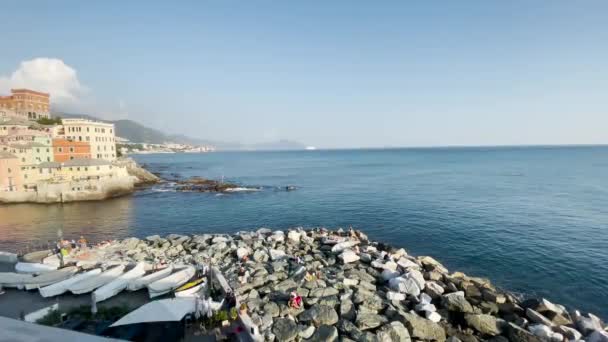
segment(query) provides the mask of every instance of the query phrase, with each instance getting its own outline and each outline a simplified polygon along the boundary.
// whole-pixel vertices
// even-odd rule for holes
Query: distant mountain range
[[[105,120],[89,115],[83,114],[61,113],[56,113],[52,115],[64,118],[81,118],[109,122],[115,124],[116,136],[127,139],[131,142],[138,143],[163,144],[168,142],[193,145],[202,146],[200,145],[213,146],[219,150],[301,150],[305,149],[305,145],[294,141],[287,140],[249,145],[232,142],[215,141],[190,137],[179,134],[167,134],[159,130],[147,127],[137,122],[130,120]]]

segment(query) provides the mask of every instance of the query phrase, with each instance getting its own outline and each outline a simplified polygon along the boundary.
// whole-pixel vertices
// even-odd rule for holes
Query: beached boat
[[[38,274],[52,271],[57,270],[57,266],[41,264],[41,263],[18,262],[15,266],[15,270],[19,273],[34,274]]]
[[[173,271],[173,266],[171,265],[145,276],[141,278],[136,279],[130,282],[127,287],[127,290],[131,291],[135,291],[139,290],[156,281],[164,278],[169,276]]]
[[[78,268],[74,266],[70,266],[55,271],[47,272],[33,278],[29,281],[24,282],[24,286],[26,290],[31,290],[50,285],[67,279],[73,276],[77,271],[78,273]]]
[[[187,267],[169,276],[162,279],[156,281],[148,285],[148,289],[150,298],[160,296],[176,289],[190,280],[196,273],[196,269],[192,266],[187,266]]]
[[[99,288],[93,292],[93,297],[92,297],[95,302],[100,302],[112,297],[124,290],[130,282],[138,278],[139,278],[145,274],[145,264],[140,262],[134,268],[123,274],[118,277],[112,281]]]
[[[74,284],[68,287],[68,290],[75,294],[81,294],[90,292],[112,281],[120,276],[124,272],[125,266],[123,265],[119,265],[114,267],[113,267],[98,275],[89,278]]]
[[[52,254],[52,250],[40,250],[42,251],[37,251],[28,253],[22,256],[21,259],[25,262],[34,262],[38,263],[42,262],[43,259]]]
[[[69,287],[77,283],[96,276],[100,275],[103,271],[99,268],[97,268],[84,273],[78,274],[73,277],[67,279],[39,289],[39,292],[42,297],[51,297],[63,294],[63,293],[67,292]]]
[[[0,272],[0,285],[4,287],[18,287],[23,286],[24,282],[29,281],[35,277],[30,274],[23,274],[11,272]]]
[[[189,297],[194,295],[199,292],[204,285],[205,277],[200,277],[202,278],[195,279],[183,285],[175,290],[175,296],[178,297]]]
[[[15,263],[19,260],[18,259],[17,255],[13,253],[0,251],[0,262],[3,263]]]

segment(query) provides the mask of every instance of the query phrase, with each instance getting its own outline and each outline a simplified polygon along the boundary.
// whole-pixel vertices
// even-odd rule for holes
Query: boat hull
[[[173,271],[173,266],[169,266],[165,268],[150,274],[146,276],[132,281],[128,284],[127,289],[129,291],[136,291],[142,289],[148,285],[156,281],[164,278],[170,276]]]
[[[35,277],[29,282],[24,283],[25,290],[31,290],[50,285],[67,279],[74,275],[78,271],[77,267],[71,266],[73,267],[68,267],[55,271],[44,273],[39,276]]]
[[[96,302],[100,302],[110,298],[116,295],[124,290],[130,282],[144,275],[145,274],[144,263],[138,263],[134,268],[127,272],[119,276],[119,277],[94,291],[92,299]]]
[[[75,276],[54,284],[45,287],[41,287],[39,290],[40,295],[46,298],[55,296],[60,295],[68,291],[68,288],[72,285],[98,275],[102,273],[102,270],[98,268],[84,273],[79,274]]]
[[[156,281],[148,285],[148,289],[150,298],[152,298],[160,296],[170,292],[178,288],[189,281],[195,274],[196,272],[195,268],[191,266],[187,266],[186,268],[179,271],[169,276],[162,279]]]
[[[124,265],[120,265],[112,268],[106,271],[95,277],[90,278],[72,285],[68,290],[74,294],[81,294],[91,292],[100,287],[112,281],[120,276],[124,271],[125,267]]]
[[[18,273],[33,274],[38,274],[57,270],[57,266],[41,264],[42,263],[35,263],[19,262],[15,265],[15,269]]]

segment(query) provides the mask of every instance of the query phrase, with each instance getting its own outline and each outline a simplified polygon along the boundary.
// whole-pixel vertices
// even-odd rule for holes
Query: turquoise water
[[[0,249],[23,249],[28,242],[52,239],[60,228],[67,236],[85,234],[93,239],[170,233],[233,232],[264,226],[279,229],[296,226],[356,227],[365,230],[372,238],[405,247],[410,253],[432,255],[451,269],[489,278],[499,286],[515,291],[538,295],[608,317],[608,147],[524,147],[518,148],[456,148],[234,153],[143,155],[134,158],[168,178],[202,176],[262,187],[263,191],[225,195],[171,192],[170,188],[157,187],[140,192],[132,196],[98,203],[78,203],[63,205],[17,205],[0,207]],[[298,186],[299,190],[288,192],[275,189],[288,185]]]

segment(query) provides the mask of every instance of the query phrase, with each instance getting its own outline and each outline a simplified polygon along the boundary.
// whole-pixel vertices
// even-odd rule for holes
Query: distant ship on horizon
[[[308,146],[304,148],[306,149],[304,150],[310,150],[308,151],[312,150],[316,150],[316,147],[312,146]]]

